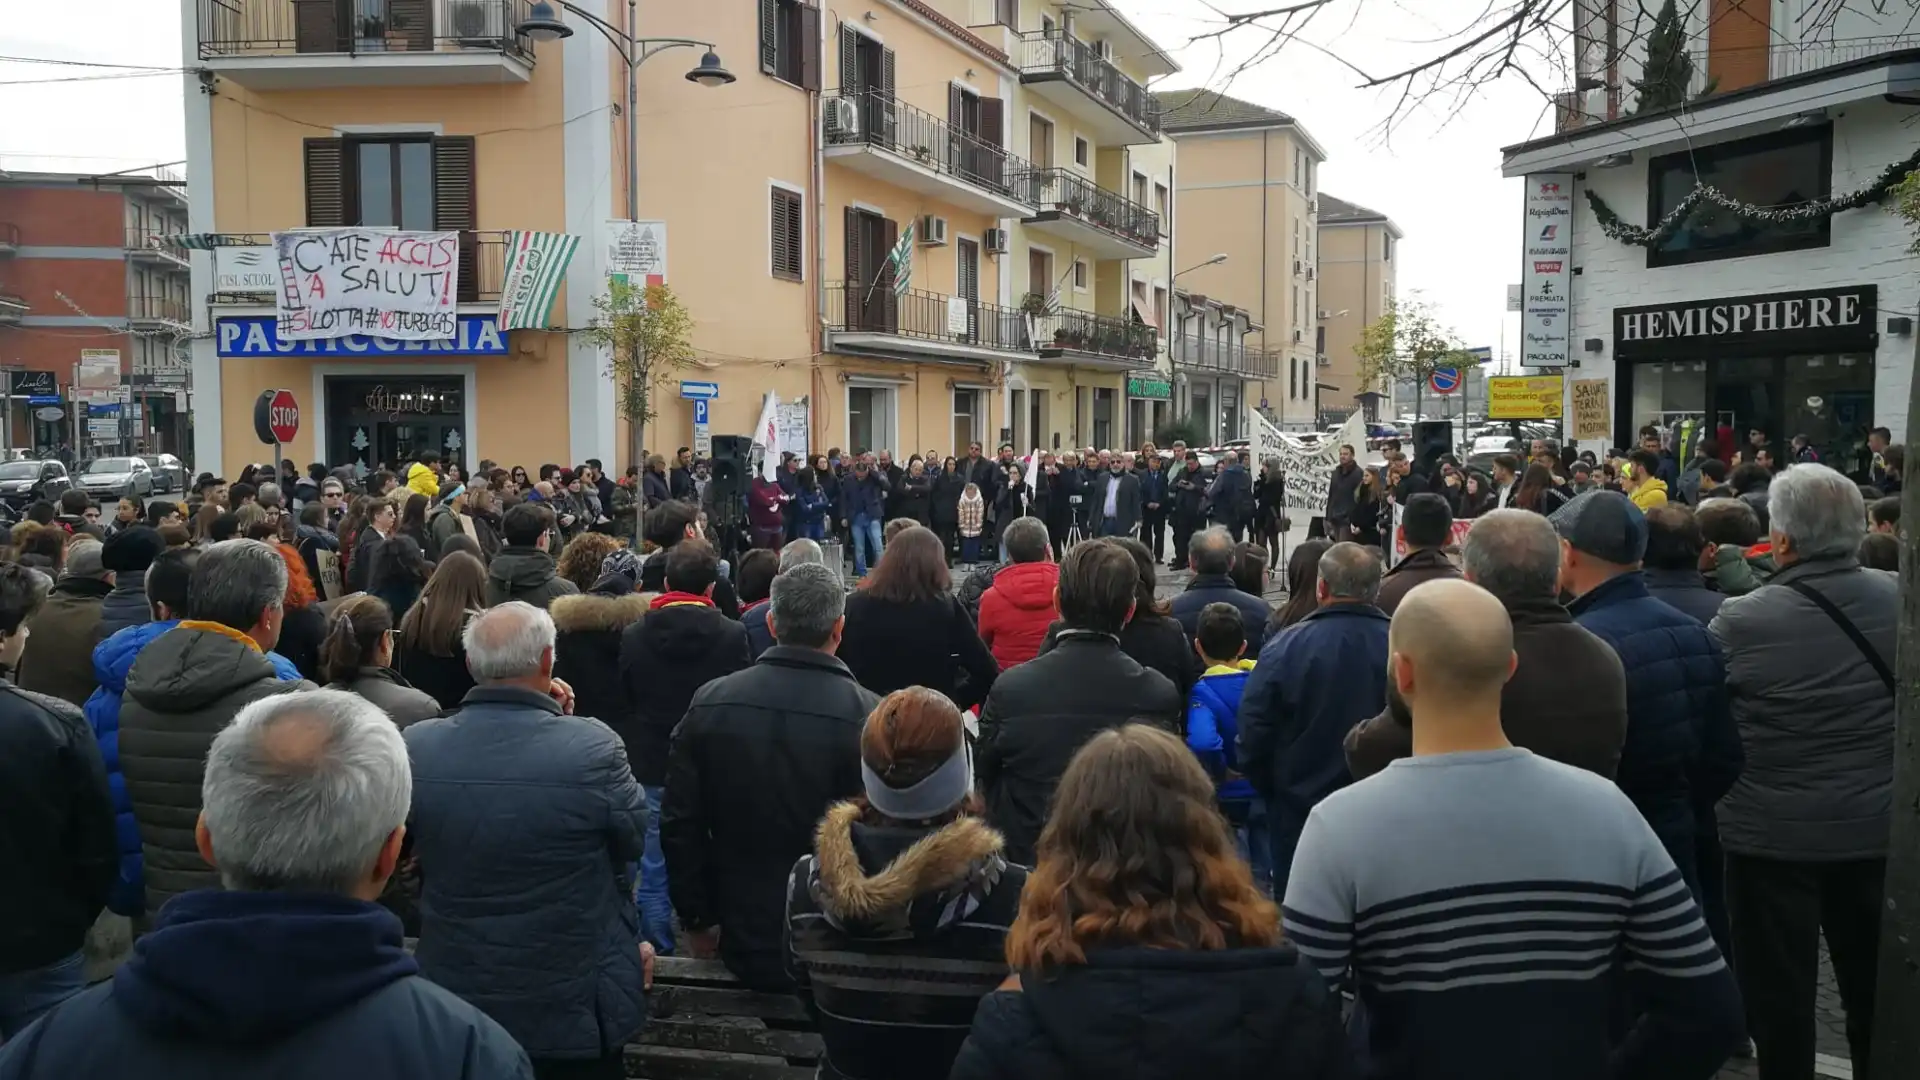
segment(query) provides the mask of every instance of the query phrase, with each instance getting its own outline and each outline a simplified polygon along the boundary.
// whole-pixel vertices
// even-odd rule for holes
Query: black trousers
[[[1172,520],[1173,561],[1176,567],[1185,567],[1188,562],[1188,548],[1192,535],[1206,526],[1204,520],[1196,515],[1174,513]]]
[[[535,1080],[625,1080],[624,1055],[624,1050],[606,1057],[591,1059],[570,1059],[532,1058],[531,1063]]]
[[[1141,539],[1153,554],[1156,562],[1165,558],[1165,531],[1168,515],[1164,508],[1156,510],[1143,508],[1141,522]]]
[[[1855,1080],[1866,1080],[1874,1005],[1878,939],[1885,868],[1885,859],[1834,862],[1791,862],[1729,853],[1726,857],[1726,882],[1736,970],[1744,1000],[1750,1034],[1755,1043],[1760,1080],[1809,1080],[1813,1078],[1819,938],[1824,934],[1844,1013]]]

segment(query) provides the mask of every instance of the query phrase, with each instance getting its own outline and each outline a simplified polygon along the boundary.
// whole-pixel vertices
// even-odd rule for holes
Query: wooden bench
[[[656,962],[654,983],[648,997],[649,1018],[640,1038],[626,1049],[627,1075],[647,1080],[813,1080],[824,1046],[805,1008],[796,996],[759,993],[746,989],[717,961],[662,956]]]

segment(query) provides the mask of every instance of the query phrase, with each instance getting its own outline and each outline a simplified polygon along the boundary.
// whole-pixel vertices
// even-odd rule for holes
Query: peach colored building
[[[1317,261],[1318,409],[1341,414],[1367,404],[1357,396],[1370,391],[1382,395],[1389,393],[1388,386],[1363,386],[1358,378],[1359,359],[1355,352],[1365,327],[1389,311],[1396,292],[1397,270],[1396,246],[1404,234],[1387,215],[1322,192],[1318,196],[1318,248]]]

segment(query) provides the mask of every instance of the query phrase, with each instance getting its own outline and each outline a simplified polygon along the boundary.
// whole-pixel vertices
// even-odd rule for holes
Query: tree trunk
[[[1920,484],[1906,484],[1902,495],[1900,608],[1896,660],[1896,725],[1891,830],[1884,896],[1871,1075],[1882,1079],[1920,1077],[1920,945],[1920,562],[1911,545],[1920,513]],[[1920,408],[1920,367],[1910,381],[1909,424]]]
[[[633,493],[635,505],[634,534],[632,538],[632,548],[637,554],[643,547],[643,537],[646,508],[644,504],[644,477],[647,465],[644,450],[644,438],[646,415],[646,403],[636,392],[643,384],[644,374],[637,360],[631,368],[634,385],[629,387],[627,399],[629,404],[638,406],[630,410],[630,462],[639,465],[641,472],[635,478]]]

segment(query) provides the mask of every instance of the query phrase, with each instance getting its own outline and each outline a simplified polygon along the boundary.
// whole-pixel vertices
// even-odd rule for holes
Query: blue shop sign
[[[462,314],[457,317],[458,337],[445,341],[397,341],[356,334],[328,340],[286,341],[279,339],[275,316],[236,316],[216,319],[217,352],[220,357],[293,356],[382,356],[506,355],[508,335],[499,329],[494,314]]]

